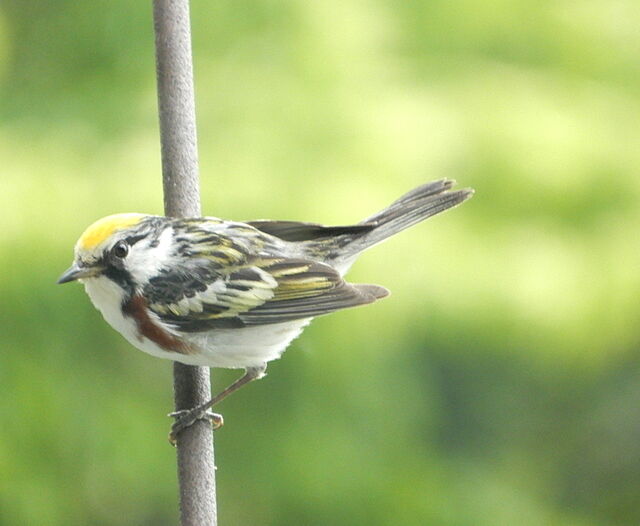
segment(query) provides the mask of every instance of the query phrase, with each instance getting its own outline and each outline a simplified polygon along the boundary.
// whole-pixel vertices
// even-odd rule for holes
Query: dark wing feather
[[[255,325],[271,323],[277,323],[321,315],[342,309],[370,303],[389,294],[387,290],[377,285],[356,285],[345,282],[334,268],[324,264],[302,260],[284,260],[264,268],[276,278],[278,285],[273,298],[261,305],[241,314],[240,317],[246,325]]]
[[[375,224],[363,224],[343,226],[324,226],[320,224],[290,221],[255,220],[246,223],[265,233],[272,235],[286,241],[306,241],[329,237],[333,237],[348,234],[362,234],[370,231],[375,228]]]
[[[320,295],[286,300],[276,300],[270,301],[242,315],[242,320],[248,325],[255,325],[273,323],[277,323],[310,317],[314,317],[347,308],[371,303],[388,295],[388,291],[382,287],[373,285],[350,284],[343,281],[331,289]]]
[[[388,294],[385,288],[374,285],[353,285],[345,282],[333,268],[327,265],[302,259],[251,259],[241,266],[235,266],[225,275],[214,274],[205,290],[191,288],[179,301],[170,304],[157,301],[149,307],[165,322],[183,331],[198,332],[219,328],[233,328],[278,323],[322,315],[341,309],[369,303]]]

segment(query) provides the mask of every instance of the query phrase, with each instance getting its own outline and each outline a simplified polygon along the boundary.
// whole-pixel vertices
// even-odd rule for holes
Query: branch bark
[[[197,146],[189,10],[189,0],[153,0],[159,114],[165,215],[179,217],[197,217],[201,215],[200,207]],[[185,526],[217,525],[213,433],[210,423],[199,421],[179,434],[177,445],[177,459],[181,524]],[[176,410],[191,408],[206,402],[211,398],[211,391],[209,369],[205,367],[194,367],[174,363],[174,396]]]

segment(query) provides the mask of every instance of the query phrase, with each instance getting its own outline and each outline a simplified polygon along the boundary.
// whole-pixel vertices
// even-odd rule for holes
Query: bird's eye
[[[129,247],[127,243],[123,241],[120,241],[113,247],[112,252],[113,255],[118,258],[121,259],[125,258],[128,254],[129,250]]]

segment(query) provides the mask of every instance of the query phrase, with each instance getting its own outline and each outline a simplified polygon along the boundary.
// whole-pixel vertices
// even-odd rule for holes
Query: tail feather
[[[371,302],[375,301],[382,298],[389,296],[390,291],[384,287],[378,285],[372,284],[353,284],[353,286],[357,288],[360,293],[370,299]]]
[[[351,237],[350,241],[343,246],[341,257],[347,259],[381,242],[391,236],[428,218],[460,204],[471,197],[473,193],[473,189],[465,189],[450,191],[456,181],[443,179],[422,185],[412,190],[395,201],[388,207],[362,221],[360,225],[375,225],[370,231]]]
[[[442,180],[432,181],[419,186],[406,193],[395,201],[389,206],[366,219],[360,223],[368,223],[381,222],[388,216],[396,214],[400,211],[405,210],[413,205],[417,201],[433,196],[441,194],[451,189],[455,184],[455,180],[440,179]]]

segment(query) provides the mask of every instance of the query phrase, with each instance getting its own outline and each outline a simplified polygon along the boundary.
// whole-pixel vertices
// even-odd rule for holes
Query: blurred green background
[[[216,436],[219,523],[226,525],[544,525],[599,526],[640,524],[640,253],[638,247],[640,180],[640,11],[635,0],[421,0],[323,0],[197,0],[192,5],[203,211],[233,219],[278,218],[341,224],[360,220],[420,183],[447,176],[478,191],[472,202],[408,231],[366,254],[350,273],[350,280],[383,284],[394,292],[383,302],[316,320],[261,380],[222,404],[226,425]],[[74,241],[89,223],[105,214],[127,211],[162,213],[162,203],[150,2],[5,0],[0,3],[0,524],[5,525],[169,525],[178,522],[174,450],[166,442],[172,398],[170,364],[134,350],[99,317],[80,286],[53,284],[71,260]],[[214,371],[214,390],[233,380],[237,372]]]

